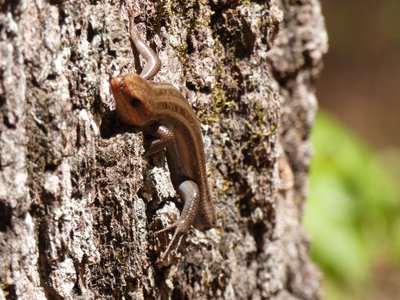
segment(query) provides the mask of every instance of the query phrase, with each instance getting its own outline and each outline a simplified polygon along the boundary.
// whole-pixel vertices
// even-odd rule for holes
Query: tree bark
[[[161,1],[139,0],[123,1],[1,0],[0,9],[0,299],[260,299],[314,299],[320,297],[320,272],[309,260],[309,242],[301,224],[311,152],[309,136],[317,106],[314,91],[323,53],[327,51],[327,39],[319,2],[315,0],[291,1],[165,0]],[[110,78],[122,72],[139,72],[139,56],[132,52],[127,28],[128,22],[127,6],[131,6],[136,14],[135,21],[142,36],[160,56],[163,66],[154,81],[173,83],[186,97],[201,120],[210,184],[218,217],[216,227],[204,232],[193,230],[183,240],[169,264],[160,267],[156,262],[171,238],[168,234],[155,238],[151,233],[168,225],[178,216],[181,205],[171,184],[164,154],[158,154],[145,161],[143,157],[143,135],[137,130],[126,127],[118,121],[109,87]]]

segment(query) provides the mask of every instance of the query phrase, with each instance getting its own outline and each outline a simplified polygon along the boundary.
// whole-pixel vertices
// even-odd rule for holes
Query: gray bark
[[[121,1],[1,0],[0,9],[0,299],[142,299],[146,298],[233,299],[314,299],[320,297],[320,272],[309,260],[309,242],[301,224],[311,152],[309,137],[317,105],[313,85],[321,67],[321,58],[328,45],[319,2],[315,0],[292,1],[286,0],[249,1],[205,0],[201,1],[143,0]],[[137,16],[135,21],[143,37],[159,54],[164,67],[154,80],[174,84],[188,99],[202,123],[210,185],[219,217],[215,229],[203,232],[194,230],[184,239],[171,264],[161,267],[155,262],[168,243],[170,236],[152,237],[152,232],[169,224],[179,213],[179,200],[170,182],[164,154],[158,154],[148,160],[143,160],[143,134],[119,123],[114,111],[114,104],[109,88],[109,79],[121,72],[138,72],[138,53],[132,53],[127,28],[127,5],[132,5]]]

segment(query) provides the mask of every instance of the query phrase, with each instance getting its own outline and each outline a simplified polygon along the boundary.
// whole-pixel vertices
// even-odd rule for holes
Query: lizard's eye
[[[133,98],[133,97],[129,99],[131,106],[135,107],[139,107],[142,103],[142,101],[137,98]]]

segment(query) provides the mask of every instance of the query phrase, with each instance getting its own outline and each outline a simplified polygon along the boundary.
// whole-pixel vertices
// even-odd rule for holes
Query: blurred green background
[[[326,299],[400,299],[400,188],[399,184],[400,156],[395,152],[388,150],[376,152],[358,137],[329,115],[321,112],[317,119],[312,136],[315,152],[309,184],[309,194],[304,222],[311,236],[313,259],[325,272],[325,287]]]
[[[344,1],[322,0],[322,7],[326,20],[330,41],[330,52],[325,58],[325,67],[320,80],[317,93],[320,104],[320,109],[312,134],[315,155],[311,168],[308,199],[304,221],[311,238],[312,257],[324,272],[325,299],[400,299],[400,101],[400,0],[371,1]]]

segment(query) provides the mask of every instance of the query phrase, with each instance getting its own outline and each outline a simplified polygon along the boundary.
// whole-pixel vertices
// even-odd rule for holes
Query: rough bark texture
[[[315,0],[294,1],[290,0],[244,1],[213,0],[113,1],[1,0],[0,8],[0,299],[149,299],[153,298],[226,299],[312,299],[320,297],[320,274],[310,261],[308,254],[308,240],[300,222],[306,194],[307,174],[311,156],[309,135],[317,105],[314,93],[314,81],[320,69],[322,54],[326,51],[327,41],[319,2]],[[171,223],[179,213],[180,203],[170,182],[164,154],[158,154],[148,160],[142,158],[142,133],[119,124],[114,111],[114,104],[109,88],[109,78],[122,72],[138,72],[138,53],[132,53],[127,30],[127,5],[132,6],[136,14],[135,21],[142,35],[160,55],[164,67],[154,80],[173,83],[186,96],[202,122],[210,184],[219,218],[214,229],[204,232],[194,230],[186,237],[169,265],[161,267],[155,263],[170,239],[169,234],[153,239],[152,232]]]

